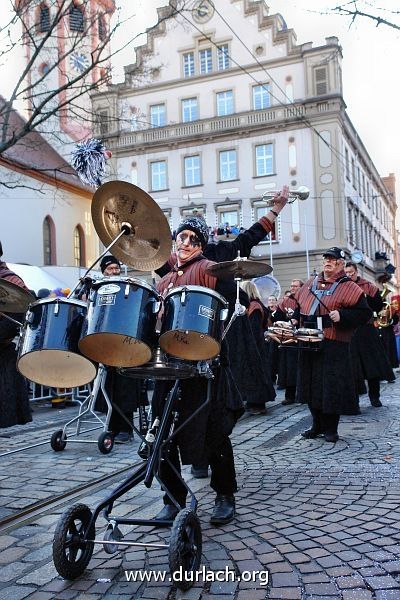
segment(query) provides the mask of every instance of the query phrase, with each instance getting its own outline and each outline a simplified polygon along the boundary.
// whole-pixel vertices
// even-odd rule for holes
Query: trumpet
[[[297,199],[303,201],[309,197],[310,191],[306,186],[301,186],[296,190],[289,190],[288,201],[289,204],[293,203]],[[280,192],[265,191],[262,196],[262,200],[266,201],[267,207],[272,207],[274,204],[274,199],[275,195]]]

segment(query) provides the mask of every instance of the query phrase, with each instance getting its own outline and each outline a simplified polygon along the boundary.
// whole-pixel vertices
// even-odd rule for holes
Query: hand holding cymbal
[[[125,228],[127,233],[120,238],[111,249],[112,254],[124,263],[142,271],[149,271],[157,269],[165,263],[169,257],[172,248],[171,233],[167,219],[158,205],[145,191],[134,185],[123,181],[111,181],[100,186],[93,196],[91,211],[95,229],[100,239],[105,246],[109,246],[112,242],[121,232]]]
[[[244,259],[227,261],[208,266],[206,270],[218,279],[222,280],[239,279],[250,279],[268,274],[272,271],[272,267],[266,263]]]

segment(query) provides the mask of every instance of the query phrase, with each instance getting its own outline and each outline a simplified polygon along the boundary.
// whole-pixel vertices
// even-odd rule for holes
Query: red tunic
[[[206,267],[215,263],[204,258],[202,254],[195,258],[195,259],[188,263],[179,267],[176,263],[170,272],[168,273],[158,282],[157,287],[158,291],[164,296],[172,289],[184,285],[196,285],[205,287],[211,289],[215,289],[218,281],[216,277],[205,271]]]

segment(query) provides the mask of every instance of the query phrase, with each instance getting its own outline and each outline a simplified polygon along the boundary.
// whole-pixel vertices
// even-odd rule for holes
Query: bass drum
[[[159,343],[163,351],[172,356],[187,360],[207,360],[216,357],[220,352],[224,323],[228,313],[228,303],[221,295],[214,291],[200,286],[180,286],[169,292],[164,299],[164,312]]]
[[[121,277],[109,277],[103,280],[94,282],[90,294],[90,299],[88,313],[83,325],[79,348],[84,355],[93,360],[108,366],[119,367],[135,367],[145,364],[151,359],[153,350],[156,346],[156,320],[160,305],[160,299],[156,290],[145,282],[137,279]]]
[[[87,384],[95,378],[97,370],[96,366],[79,352],[78,344],[83,322],[87,311],[87,304],[81,300],[62,298],[46,298],[30,305],[22,332],[17,364],[18,369],[24,377],[41,385],[58,388],[68,388],[77,387]]]

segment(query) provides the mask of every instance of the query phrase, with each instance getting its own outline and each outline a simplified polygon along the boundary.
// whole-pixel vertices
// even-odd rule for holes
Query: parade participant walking
[[[189,422],[172,442],[169,457],[176,470],[180,472],[179,452],[183,464],[194,464],[200,455],[205,457],[211,468],[211,487],[216,493],[215,506],[210,522],[215,525],[231,522],[235,515],[235,502],[234,495],[237,490],[236,476],[232,446],[229,436],[237,419],[243,412],[243,402],[230,372],[226,348],[223,347],[219,358],[220,366],[213,367],[215,378],[212,383],[211,403],[198,413],[195,422]],[[171,271],[161,279],[157,286],[160,293],[164,295],[174,288],[183,285],[203,286],[218,292],[229,301],[235,303],[236,287],[233,281],[220,282],[205,269],[213,263],[205,258],[202,252],[208,241],[208,228],[204,220],[198,217],[190,217],[182,222],[177,229],[176,244],[176,262]],[[182,380],[180,384],[181,394],[178,425],[186,420],[197,409],[204,404],[207,397],[208,381],[203,377],[192,379]],[[168,490],[172,491],[180,506],[185,506],[187,491],[167,461],[162,461],[160,467],[160,478]],[[170,382],[156,381],[152,405],[153,418],[162,415],[166,394],[171,386]],[[155,517],[160,520],[171,520],[177,515],[178,509],[165,493],[163,510]]]
[[[360,377],[362,385],[366,379],[368,383],[368,394],[372,406],[377,407],[381,407],[380,394],[380,380],[390,380],[396,378],[390,365],[375,326],[373,316],[369,321],[357,328],[353,336],[350,344],[350,348],[354,372],[357,386]],[[368,304],[372,311],[379,313],[383,307],[383,301],[380,291],[377,286],[359,276],[358,271],[357,264],[350,262],[346,262],[345,271],[347,277],[357,284],[365,294]]]
[[[282,402],[282,405],[290,405],[296,402],[296,388],[298,361],[298,352],[296,348],[288,346],[286,348],[280,347],[278,366],[278,387],[285,390],[285,398]],[[294,311],[298,308],[298,304],[295,295],[299,289],[303,286],[304,282],[300,279],[293,279],[290,288],[290,293],[279,302],[275,315],[276,320],[289,322],[294,326],[298,325],[297,321],[293,318]]]
[[[25,424],[32,421],[31,412],[29,403],[27,382],[17,370],[16,366],[17,354],[13,338],[19,334],[18,326],[6,318],[0,315],[0,428],[9,427],[18,424]],[[16,274],[9,269],[6,263],[0,260],[0,273],[0,279],[4,279],[20,287],[26,291],[29,291],[22,279]],[[25,319],[23,314],[9,314],[9,316],[21,322]],[[0,259],[3,254],[2,246],[0,241]]]
[[[349,357],[349,343],[355,329],[370,319],[372,313],[360,287],[348,279],[344,271],[344,251],[337,247],[332,247],[323,253],[323,271],[314,278],[309,279],[295,295],[300,307],[293,314],[302,327],[323,329],[324,338],[321,344],[321,351],[300,351],[298,389],[300,401],[308,404],[312,417],[312,428],[302,433],[303,438],[312,439],[322,434],[327,442],[335,442],[339,439],[338,430],[340,415],[355,414],[358,404]]]

